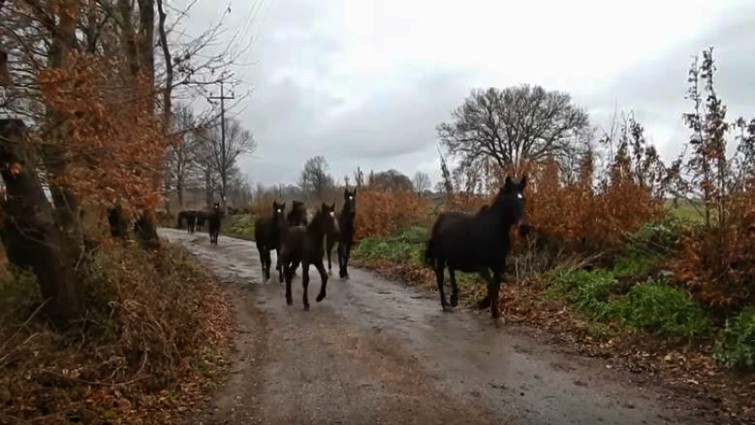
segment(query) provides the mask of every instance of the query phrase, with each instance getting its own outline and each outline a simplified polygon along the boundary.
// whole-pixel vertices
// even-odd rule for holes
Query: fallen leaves
[[[119,296],[131,298],[115,305],[114,320],[131,320],[116,313],[125,305],[150,306],[133,323],[139,327],[119,325],[121,334],[114,340],[103,339],[95,333],[85,342],[77,342],[52,332],[40,323],[33,322],[0,350],[0,358],[9,353],[11,362],[0,370],[0,404],[6,417],[0,416],[0,423],[9,418],[15,422],[59,423],[71,420],[86,423],[139,424],[154,423],[174,423],[201,406],[201,401],[227,368],[227,358],[231,336],[230,304],[208,273],[189,258],[167,253],[167,257],[153,259],[160,269],[161,279],[147,282],[142,282],[132,269],[119,272],[134,276]],[[152,314],[167,320],[161,324],[169,333],[159,336],[180,349],[178,357],[159,358],[162,347],[155,330]],[[171,295],[164,303],[141,299],[152,292],[138,293],[143,284],[165,294],[181,292],[181,300]],[[148,343],[149,357],[133,356],[133,349],[143,348]],[[174,325],[173,321],[192,323],[190,331]],[[15,328],[1,327],[0,336],[7,337]],[[180,273],[176,268],[182,261],[188,261]],[[189,305],[201,306],[201,310],[185,307]]]

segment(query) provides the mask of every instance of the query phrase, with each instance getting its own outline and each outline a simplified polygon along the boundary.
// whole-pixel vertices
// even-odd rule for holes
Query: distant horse
[[[213,209],[208,218],[208,228],[210,239],[211,244],[217,245],[219,232],[221,224],[221,212],[219,203],[214,203]]]
[[[339,276],[342,278],[349,278],[348,274],[347,265],[353,243],[354,233],[354,224],[356,213],[356,189],[350,192],[346,187],[344,190],[344,204],[340,213],[338,216],[339,232],[332,234],[330,233],[326,235],[326,247],[328,263],[328,272],[331,273],[331,254],[333,246],[338,242],[337,254],[339,269]]]
[[[338,224],[335,215],[335,203],[329,206],[324,203],[307,226],[291,226],[283,236],[279,262],[284,271],[286,286],[286,300],[288,305],[292,304],[291,284],[293,277],[293,271],[301,262],[302,268],[303,302],[304,310],[309,310],[308,292],[309,278],[309,266],[313,264],[321,276],[321,286],[316,301],[320,303],[326,296],[326,290],[328,275],[323,264],[324,248],[324,240],[326,233],[338,232]]]
[[[182,228],[182,223],[186,222],[187,226],[187,230],[189,234],[194,233],[195,229],[197,215],[197,211],[189,210],[183,210],[178,213],[178,219],[177,228]]]
[[[484,206],[475,215],[456,212],[445,212],[440,214],[433,226],[425,253],[425,263],[434,269],[440,294],[441,306],[445,312],[447,305],[444,290],[444,267],[448,267],[452,289],[450,304],[454,308],[458,302],[458,289],[455,272],[459,271],[471,273],[476,272],[487,281],[487,295],[476,306],[481,309],[490,306],[493,319],[499,318],[498,304],[499,290],[505,265],[506,257],[511,247],[510,229],[514,225],[518,225],[520,233],[526,233],[528,228],[526,220],[524,191],[527,179],[524,175],[519,182],[514,182],[511,176],[507,176],[504,184],[490,206]]]
[[[296,226],[307,225],[307,211],[305,206],[303,202],[295,200],[292,203],[292,210],[288,213],[287,218],[288,224],[291,226]]]
[[[278,257],[280,256],[280,248],[281,236],[287,226],[285,218],[285,202],[280,204],[274,201],[271,216],[258,217],[254,223],[254,238],[260,256],[265,282],[270,278],[270,270],[271,264],[270,251],[275,250]],[[279,281],[282,281],[282,272],[279,266],[275,266],[279,274]]]
[[[196,230],[201,231],[203,230],[205,221],[207,221],[212,213],[204,210],[201,210],[197,212],[196,217]]]

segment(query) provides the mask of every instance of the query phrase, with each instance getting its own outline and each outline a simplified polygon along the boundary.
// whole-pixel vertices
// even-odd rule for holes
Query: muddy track
[[[161,236],[186,247],[217,274],[233,298],[236,323],[236,337],[230,376],[206,414],[192,419],[190,423],[332,424],[336,423],[437,424],[639,424],[700,423],[699,419],[686,416],[685,401],[662,389],[632,386],[623,374],[607,368],[601,360],[567,355],[529,336],[530,328],[513,325],[494,327],[488,314],[462,310],[443,314],[435,294],[388,281],[359,269],[350,269],[351,280],[329,279],[327,298],[320,303],[313,302],[321,281],[312,267],[310,290],[311,311],[302,311],[300,278],[294,278],[294,306],[287,306],[275,272],[270,282],[262,283],[258,253],[252,242],[220,236],[219,246],[210,246],[207,234],[188,235],[184,230],[160,229]]]

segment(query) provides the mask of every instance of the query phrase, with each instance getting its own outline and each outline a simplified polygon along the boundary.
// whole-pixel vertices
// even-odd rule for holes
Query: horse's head
[[[518,227],[520,234],[525,235],[529,229],[526,217],[525,200],[524,191],[527,181],[526,175],[523,175],[518,182],[513,180],[510,175],[508,175],[503,186],[499,191],[497,196],[497,200],[501,205],[506,217],[511,220],[510,222]]]
[[[329,205],[323,202],[321,206],[320,213],[320,217],[322,229],[326,234],[339,234],[339,228],[335,212],[335,201],[333,204]]]
[[[344,205],[343,209],[344,213],[352,216],[356,214],[356,198],[357,194],[356,188],[350,191],[346,187],[344,190]]]
[[[285,221],[285,202],[281,203],[274,201],[273,204],[273,213],[272,217],[274,225],[279,227],[283,225]]]
[[[217,203],[214,203],[213,207],[213,211],[215,212],[219,212],[220,210],[220,204],[216,202]]]
[[[287,217],[289,224],[294,225],[307,225],[307,213],[306,208],[304,202],[295,200],[292,203],[292,208]]]

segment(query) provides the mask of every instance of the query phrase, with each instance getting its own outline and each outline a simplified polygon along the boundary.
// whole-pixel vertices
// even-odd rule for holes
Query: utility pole
[[[224,91],[224,85],[223,81],[220,81],[220,96],[210,96],[209,99],[219,99],[221,106],[221,163],[219,169],[221,176],[221,203],[224,213],[227,214],[226,192],[227,188],[227,168],[226,158],[225,135],[225,112],[224,101],[227,99],[234,99],[233,95],[229,96],[225,96]]]

